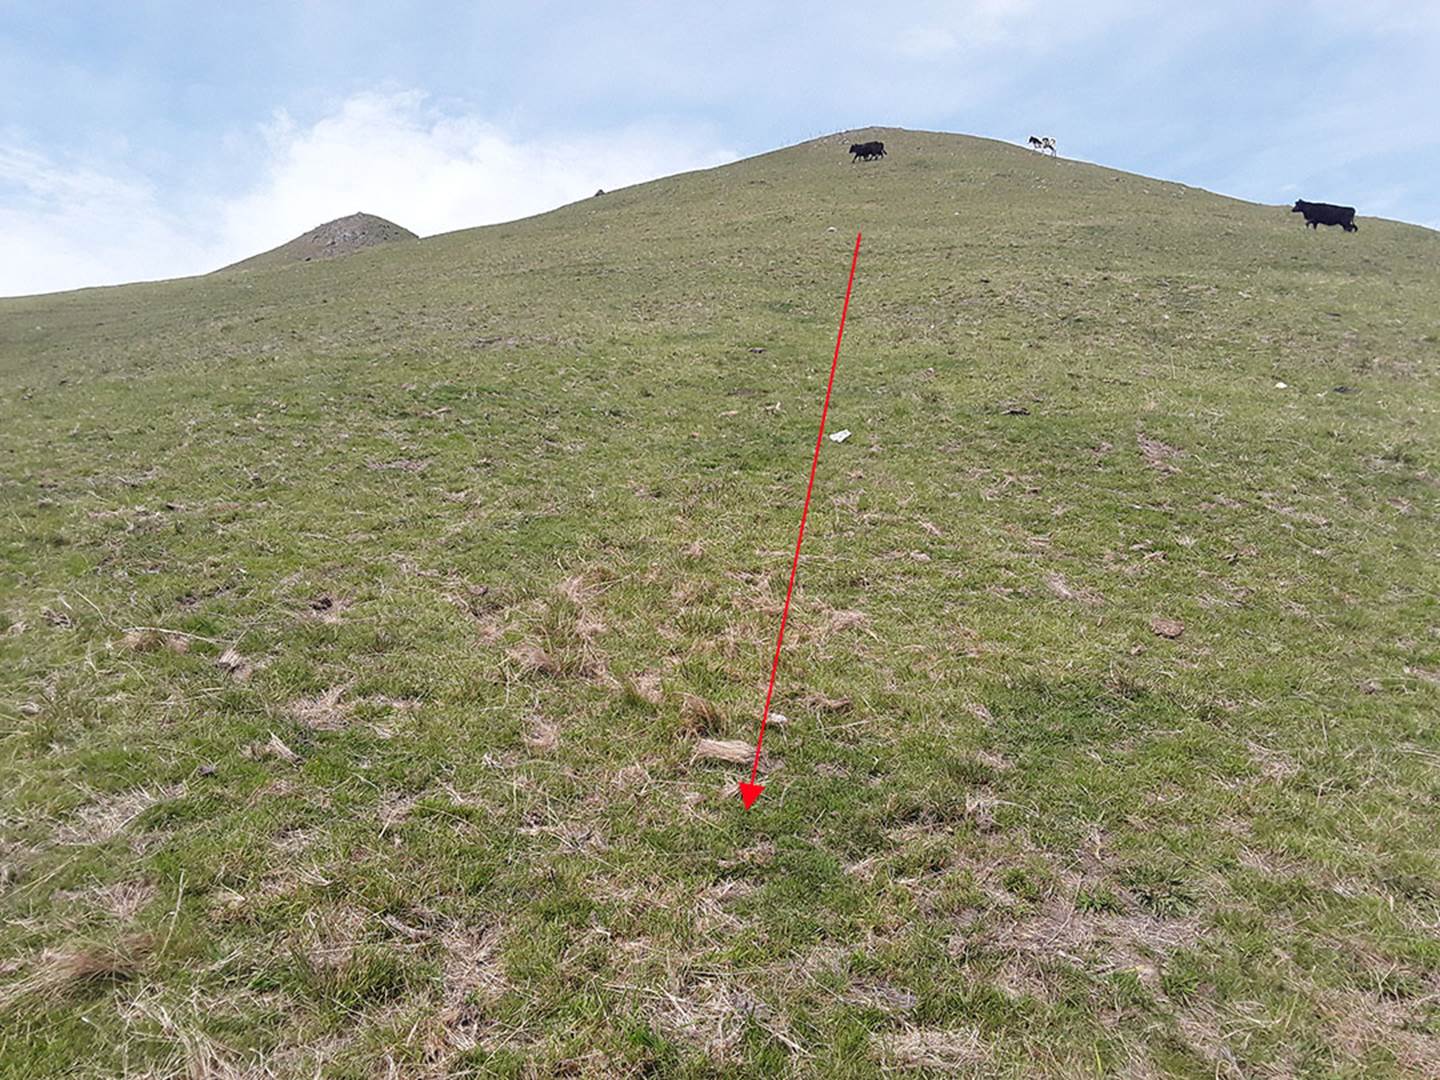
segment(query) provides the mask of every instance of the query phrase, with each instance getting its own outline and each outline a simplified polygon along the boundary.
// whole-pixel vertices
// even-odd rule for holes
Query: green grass
[[[298,266],[0,302],[0,1076],[611,1076],[1420,1076],[1440,1070],[1437,706],[1440,702],[1440,234],[1386,221],[1311,234],[1289,213],[980,140],[888,130],[886,162],[851,166],[847,135],[606,195],[532,219]],[[865,234],[830,420],[855,436],[823,449],[780,676],[761,801],[741,811],[738,766],[693,758],[697,738],[754,739],[854,232]]]

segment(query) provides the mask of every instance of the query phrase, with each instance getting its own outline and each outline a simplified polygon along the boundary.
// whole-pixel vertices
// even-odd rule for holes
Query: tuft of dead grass
[[[119,642],[119,647],[129,652],[146,653],[164,649],[181,655],[189,651],[190,643],[188,638],[155,628],[133,628],[125,632]]]
[[[74,820],[58,828],[54,838],[59,845],[74,845],[100,843],[115,837],[152,805],[184,795],[184,784],[153,788],[138,788],[116,795],[99,797],[90,804],[77,810]]]
[[[250,745],[243,751],[245,756],[254,760],[260,760],[271,759],[283,761],[289,764],[295,764],[301,760],[300,756],[281,740],[277,734],[271,732],[267,742]]]
[[[680,710],[681,731],[691,737],[714,734],[723,727],[723,717],[718,707],[706,698],[688,692],[683,698]]]
[[[0,989],[0,1012],[26,997],[61,999],[89,984],[127,979],[139,974],[157,944],[147,932],[127,935],[108,943],[77,943],[63,948],[45,951],[31,963],[27,974]]]
[[[217,660],[218,666],[227,674],[237,682],[247,682],[255,670],[255,665],[249,660],[239,653],[233,645],[223,651]]]
[[[802,704],[815,711],[842,714],[850,711],[853,701],[847,697],[832,697],[821,691],[811,691],[800,698]]]
[[[693,751],[692,760],[715,760],[739,764],[746,764],[753,761],[755,746],[742,740],[721,740],[702,738],[697,741]]]
[[[1170,475],[1180,473],[1180,469],[1174,462],[1183,455],[1183,451],[1162,441],[1148,436],[1142,432],[1137,434],[1137,446],[1146,464],[1163,474]]]
[[[627,697],[651,706],[660,706],[663,702],[663,693],[660,675],[656,672],[645,671],[621,680],[623,691]]]
[[[522,737],[526,745],[532,749],[547,753],[556,749],[559,744],[559,726],[538,714],[533,714],[527,719],[525,732]]]
[[[349,689],[348,684],[334,686],[316,696],[298,699],[290,703],[288,710],[296,720],[313,730],[320,731],[337,731],[347,726],[350,709],[350,705],[342,705],[341,700]]]
[[[952,1071],[982,1064],[989,1060],[990,1051],[975,1028],[932,1029],[909,1028],[900,1032],[883,1034],[877,1037],[876,1044],[883,1064],[890,1067]]]
[[[1063,575],[1057,572],[1052,572],[1045,575],[1044,582],[1047,588],[1056,596],[1063,600],[1079,602],[1091,606],[1098,606],[1104,603],[1104,597],[1094,590],[1081,586],[1072,585]]]
[[[192,1000],[182,1019],[177,1007],[165,1004],[157,993],[145,993],[138,995],[120,1007],[120,1016],[130,1025],[144,1024],[158,1028],[161,1037],[175,1045],[182,1075],[189,1080],[255,1080],[274,1074],[259,1065],[242,1064],[235,1053],[206,1034],[201,1027],[201,1016],[213,1010],[213,1005],[205,1009]]]

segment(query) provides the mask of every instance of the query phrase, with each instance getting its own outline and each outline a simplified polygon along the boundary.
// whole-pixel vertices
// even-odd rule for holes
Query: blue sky
[[[845,128],[887,124],[1021,140],[1032,131],[1056,135],[1064,154],[1273,204],[1303,197],[1355,204],[1361,211],[1440,228],[1440,4],[1422,0],[1171,3],[990,0],[914,3],[423,3],[16,3],[0,0],[0,296],[200,272],[276,244],[326,219],[365,208],[426,234],[512,218],[633,181],[730,160]]]

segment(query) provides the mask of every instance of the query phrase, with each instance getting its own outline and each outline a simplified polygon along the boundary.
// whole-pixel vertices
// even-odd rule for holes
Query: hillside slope
[[[335,258],[369,248],[402,240],[418,240],[417,234],[384,218],[360,212],[327,222],[279,246],[231,265],[223,270],[249,270],[274,267],[287,264]]]
[[[983,140],[873,128],[592,198],[542,216],[298,266],[0,302],[0,1048],[0,1073],[331,1075],[1435,1075],[1440,1061],[1437,847],[1440,675],[1440,234],[1381,220],[1313,234],[1291,213]],[[865,232],[829,424],[855,435],[823,449],[766,749],[764,797],[742,812],[725,743],[754,739],[855,231]],[[869,136],[887,141],[886,161],[852,165],[844,147]]]

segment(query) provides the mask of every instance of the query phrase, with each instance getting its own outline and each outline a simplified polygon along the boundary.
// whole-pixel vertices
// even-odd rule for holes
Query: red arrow
[[[750,781],[738,784],[742,803],[747,810],[752,806],[764,789],[764,785],[756,783],[763,741],[776,679],[783,641],[813,487],[844,330],[861,242],[861,234],[857,233],[831,368],[827,385],[793,560],[772,664],[772,668],[761,720]]]

